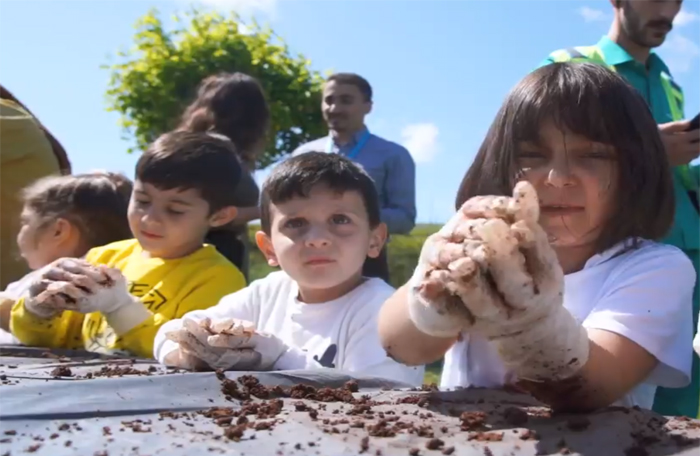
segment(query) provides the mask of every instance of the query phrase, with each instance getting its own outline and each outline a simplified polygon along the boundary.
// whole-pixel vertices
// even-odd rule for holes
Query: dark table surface
[[[308,384],[307,399],[292,397],[240,400],[222,393],[222,377],[212,372],[176,372],[151,361],[105,357],[83,352],[0,346],[0,454],[77,455],[204,455],[208,454],[275,455],[354,455],[358,454],[407,455],[453,454],[460,455],[506,455],[567,454],[597,456],[700,455],[700,421],[662,417],[647,411],[613,408],[583,416],[555,415],[527,395],[498,390],[468,389],[453,391],[411,391],[395,383],[374,378],[355,378],[337,371],[226,372],[226,378],[235,380],[246,374],[268,387],[282,386],[282,396],[288,396],[290,386]],[[359,390],[351,396],[344,385],[354,379]],[[341,401],[318,401],[331,394],[341,395]],[[235,383],[241,392],[247,391],[241,382]],[[325,386],[335,390],[314,391]]]

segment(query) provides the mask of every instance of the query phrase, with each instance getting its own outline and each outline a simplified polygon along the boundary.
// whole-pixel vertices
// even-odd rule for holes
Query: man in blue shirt
[[[322,112],[329,128],[329,135],[302,145],[292,155],[313,151],[321,151],[341,154],[361,165],[373,179],[379,196],[381,211],[381,220],[387,225],[389,234],[408,234],[415,225],[416,212],[415,193],[415,164],[410,154],[403,146],[371,134],[365,125],[365,116],[371,112],[372,104],[372,88],[366,79],[354,73],[337,73],[328,78],[323,91]],[[376,259],[368,258],[362,272],[369,277],[379,277],[389,282],[389,272],[386,251]]]
[[[674,224],[664,241],[683,250],[694,263],[696,271],[700,273],[700,217],[698,213],[698,189],[700,185],[700,166],[689,163],[700,155],[700,129],[690,129],[690,119],[685,117],[683,92],[673,80],[666,64],[652,49],[661,45],[672,28],[674,19],[681,9],[682,0],[660,0],[650,1],[610,0],[614,8],[614,19],[608,35],[603,37],[596,45],[567,48],[553,52],[541,65],[570,61],[582,61],[600,64],[621,75],[644,97],[659,128],[673,171],[676,210]],[[697,416],[700,402],[700,358],[693,356],[692,378],[690,386],[676,389],[658,388],[653,411],[666,415],[678,415]],[[694,291],[693,314],[693,326],[697,327],[700,305],[699,278]]]

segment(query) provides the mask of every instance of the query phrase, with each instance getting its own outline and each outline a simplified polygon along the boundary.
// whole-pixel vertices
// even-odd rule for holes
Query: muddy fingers
[[[499,218],[509,222],[514,221],[514,208],[510,203],[511,198],[507,196],[479,196],[470,199],[461,206],[460,211],[467,219],[478,219],[483,218],[488,219]]]
[[[539,200],[535,189],[528,181],[521,181],[516,184],[513,191],[512,205],[510,209],[514,211],[515,221],[524,220],[530,223],[537,223],[539,219]]]
[[[564,275],[555,252],[548,240],[547,235],[541,227],[537,224],[528,224],[525,222],[517,222],[511,228],[516,237],[521,240],[521,249],[526,261],[526,266],[534,281],[540,294],[544,296],[549,296],[558,293],[564,279]]]
[[[511,231],[509,226],[501,220],[496,219],[479,229],[487,249],[488,269],[494,280],[496,287],[505,300],[505,304],[517,308],[527,308],[538,291],[533,279],[526,267],[525,259],[519,248],[518,241]]]
[[[454,269],[452,279],[447,285],[447,289],[451,294],[460,298],[462,305],[468,312],[471,317],[472,324],[478,325],[479,322],[488,321],[505,317],[507,310],[498,296],[494,291],[486,276],[485,270],[480,267],[476,262],[469,258],[465,258],[452,265]],[[460,273],[468,269],[471,270],[469,274]]]

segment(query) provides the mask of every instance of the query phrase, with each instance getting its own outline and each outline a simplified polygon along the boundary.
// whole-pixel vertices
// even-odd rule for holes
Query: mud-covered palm
[[[93,265],[81,259],[65,258],[54,261],[43,268],[36,281],[31,284],[25,306],[29,311],[43,318],[48,318],[57,315],[66,310],[88,313],[92,311],[90,304],[96,294],[106,287],[113,286],[116,276],[114,270]]]
[[[422,250],[418,266],[409,284],[411,317],[418,328],[429,334],[440,336],[454,335],[461,331],[479,332],[488,337],[498,337],[519,331],[523,326],[542,317],[554,305],[560,305],[563,287],[563,274],[546,234],[538,224],[539,206],[535,190],[528,182],[521,182],[516,185],[512,197],[496,196],[480,196],[468,200],[451,220],[437,233],[428,238]]]
[[[283,342],[274,336],[257,333],[254,324],[245,320],[229,319],[217,321],[206,319],[198,322],[188,319],[184,319],[182,329],[165,334],[167,338],[179,344],[181,368],[195,369],[203,363],[214,369],[237,370],[265,370],[270,369],[287,348]]]

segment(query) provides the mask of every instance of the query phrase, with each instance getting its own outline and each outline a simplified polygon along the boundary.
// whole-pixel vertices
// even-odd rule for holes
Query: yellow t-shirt
[[[154,315],[119,338],[100,312],[86,314],[68,311],[52,319],[42,319],[25,310],[23,298],[13,306],[10,324],[12,332],[24,345],[54,348],[84,349],[102,353],[126,353],[150,359],[153,355],[153,342],[159,327],[169,320],[181,317],[192,310],[203,309],[216,305],[223,296],[236,292],[247,285],[241,272],[210,245],[206,245],[186,257],[175,259],[146,258],[138,242],[134,239],[117,242],[90,250],[85,259],[92,264],[101,264],[120,269],[127,279],[130,293],[138,298]]]

